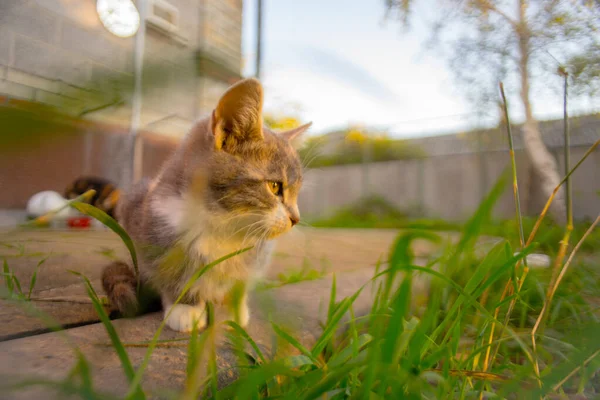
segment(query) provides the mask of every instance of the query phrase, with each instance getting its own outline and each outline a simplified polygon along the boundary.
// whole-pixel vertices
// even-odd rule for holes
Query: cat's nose
[[[292,226],[296,225],[300,220],[299,216],[295,215],[290,215],[290,219],[291,223]]]

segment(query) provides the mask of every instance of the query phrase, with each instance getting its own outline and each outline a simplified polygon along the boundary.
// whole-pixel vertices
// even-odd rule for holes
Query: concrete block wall
[[[304,216],[310,218],[324,217],[369,195],[379,195],[401,210],[415,212],[424,217],[435,217],[459,221],[467,219],[475,212],[481,201],[500,177],[511,166],[507,151],[488,151],[481,153],[468,153],[407,160],[372,163],[367,166],[361,165],[338,166],[308,170],[299,198],[299,207]],[[596,149],[572,176],[574,219],[579,220],[595,218],[600,210],[600,180],[596,177],[600,169],[600,149]],[[538,178],[532,170],[527,156],[523,150],[516,150],[516,159],[522,211],[524,215],[538,216],[548,199],[541,190]],[[506,189],[494,208],[495,218],[514,218],[515,209],[510,176],[508,176]],[[571,147],[571,155],[573,164],[583,157],[589,146],[580,145]],[[562,154],[562,148],[553,148],[554,154]],[[559,165],[563,162],[558,157]]]
[[[102,100],[102,94],[89,88],[94,69],[101,65],[109,65],[123,73],[125,72],[126,47],[131,45],[131,40],[121,42],[100,31],[99,20],[90,25],[89,18],[95,11],[95,2],[80,1],[78,7],[68,7],[75,2],[49,0],[1,0],[0,5],[0,63],[2,67],[0,79],[0,93],[20,99],[40,102],[68,110],[76,115],[87,106]]]
[[[95,0],[0,0],[0,94],[20,99],[40,102],[60,108],[74,115],[111,102],[118,91],[125,104],[86,115],[85,117],[127,126],[130,118],[134,38],[117,38],[103,27],[97,15]],[[179,10],[179,38],[171,37],[148,26],[145,51],[145,64],[142,125],[151,124],[155,131],[178,136],[183,135],[198,116],[208,113],[229,83],[207,76],[199,77],[195,53],[200,50],[213,52],[233,71],[241,71],[241,42],[242,0],[167,0]]]
[[[202,45],[204,50],[218,54],[227,63],[230,68],[237,70],[241,69],[241,53],[239,50],[241,46],[242,12],[243,4],[243,0],[203,0],[203,12],[205,18],[203,28],[203,41]]]

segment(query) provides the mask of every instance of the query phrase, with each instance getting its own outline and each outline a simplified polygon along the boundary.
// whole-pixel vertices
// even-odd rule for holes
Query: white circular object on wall
[[[117,36],[125,38],[135,35],[140,25],[140,16],[137,9],[131,0],[97,0],[97,12],[102,23],[108,31]]]

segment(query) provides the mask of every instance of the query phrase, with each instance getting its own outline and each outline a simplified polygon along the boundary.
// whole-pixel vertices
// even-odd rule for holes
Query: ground
[[[77,360],[69,342],[78,346],[93,366],[94,384],[116,394],[124,394],[127,387],[118,357],[109,344],[109,339],[93,308],[80,277],[67,271],[74,270],[88,277],[98,293],[102,293],[99,278],[102,266],[114,258],[129,259],[126,248],[115,234],[107,230],[53,230],[38,229],[5,231],[0,236],[0,258],[4,258],[9,269],[17,278],[26,297],[34,271],[38,269],[30,301],[17,304],[0,299],[0,383],[15,382],[26,377],[39,376],[48,379],[58,379],[66,376]],[[309,343],[319,331],[334,272],[337,279],[337,297],[341,298],[351,295],[372,278],[377,260],[384,260],[398,232],[394,230],[355,230],[300,228],[280,239],[267,278],[270,282],[251,298],[253,318],[248,331],[258,342],[268,348],[271,340],[269,317],[293,327],[304,343]],[[144,383],[149,389],[166,388],[177,389],[183,383],[187,355],[186,344],[158,348],[152,355]],[[159,312],[134,319],[122,319],[114,322],[120,337],[124,343],[150,340],[161,320]],[[50,332],[47,323],[32,315],[29,306],[48,314],[65,327],[68,340],[61,334]],[[370,285],[355,305],[355,314],[366,313],[370,306]],[[415,256],[423,258],[437,249],[424,242],[414,244]],[[133,346],[128,349],[135,368],[143,358],[146,348]],[[223,368],[236,361],[231,353],[223,350],[218,359]],[[39,388],[15,393],[15,398],[37,398]],[[186,335],[165,330],[160,338],[186,337]],[[222,376],[225,381],[231,378],[231,372]]]

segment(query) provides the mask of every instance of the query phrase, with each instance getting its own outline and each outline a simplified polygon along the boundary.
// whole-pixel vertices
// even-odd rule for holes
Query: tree
[[[555,160],[544,144],[537,120],[533,114],[532,102],[533,84],[537,83],[546,87],[551,73],[556,75],[557,67],[556,59],[572,62],[569,69],[579,76],[598,76],[598,70],[592,60],[600,58],[598,53],[589,53],[590,49],[599,49],[600,15],[600,2],[591,0],[540,0],[536,1],[518,0],[495,1],[491,0],[439,0],[440,17],[434,24],[429,44],[448,51],[447,58],[452,71],[471,102],[488,110],[497,108],[497,85],[500,80],[508,81],[510,85],[520,87],[519,98],[524,117],[523,138],[525,149],[534,170],[541,181],[541,188],[548,197],[561,180]],[[385,0],[388,13],[396,13],[407,24],[410,20],[415,0]],[[565,209],[564,196],[561,190],[553,204],[550,212],[557,221],[565,221]],[[593,89],[590,81],[588,88]]]

